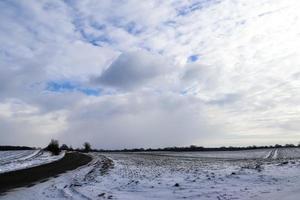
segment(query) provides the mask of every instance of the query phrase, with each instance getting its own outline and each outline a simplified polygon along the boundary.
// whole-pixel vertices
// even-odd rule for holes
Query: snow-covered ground
[[[149,153],[92,153],[94,160],[90,164],[81,167],[76,170],[66,173],[28,188],[21,188],[0,197],[7,200],[18,199],[109,199],[197,199],[209,200],[211,199],[222,200],[237,199],[246,200],[251,199],[258,200],[265,199],[280,200],[284,199],[293,200],[298,200],[300,193],[300,161],[299,157],[300,153],[299,149],[292,149],[255,150],[251,151],[221,152],[206,152],[204,157],[202,152],[180,153],[153,152]]]
[[[0,151],[0,173],[2,173],[26,168],[48,163],[60,159],[64,156],[64,153],[61,153],[61,154],[57,156],[53,156],[48,152],[41,150],[21,150],[19,151]]]
[[[186,157],[205,158],[217,158],[236,159],[250,159],[261,158],[265,158],[275,149],[256,149],[258,150],[254,150],[234,151],[221,151],[193,152],[167,152],[163,151],[159,152],[153,152],[153,154],[158,155],[175,156]],[[299,157],[300,155],[300,149],[299,151]],[[147,155],[150,152],[146,152]]]
[[[157,155],[178,156],[185,157],[206,158],[214,158],[235,159],[267,159],[288,158],[300,158],[300,149],[298,148],[284,148],[279,151],[278,150],[280,149],[258,149],[254,150],[232,151],[219,151],[197,152],[162,152],[152,152]],[[150,154],[147,151],[146,154]]]

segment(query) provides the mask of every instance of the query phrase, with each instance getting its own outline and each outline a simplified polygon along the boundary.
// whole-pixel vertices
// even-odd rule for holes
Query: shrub
[[[60,148],[62,150],[69,150],[69,148],[66,144],[62,144]]]
[[[70,146],[69,149],[69,151],[73,151],[74,150],[72,146]]]
[[[59,155],[60,151],[61,151],[59,147],[59,143],[58,140],[55,140],[53,138],[49,144],[45,149],[46,150],[52,153],[52,155]]]

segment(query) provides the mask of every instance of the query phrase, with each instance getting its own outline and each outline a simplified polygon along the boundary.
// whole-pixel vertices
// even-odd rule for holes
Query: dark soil
[[[78,153],[66,153],[66,155],[61,159],[48,164],[46,164],[30,168],[0,174],[0,195],[9,190],[14,188],[27,186],[28,187],[33,186],[37,181],[42,182],[51,177],[56,177],[60,174],[70,170],[73,170],[77,168],[90,162],[93,159],[89,156],[84,154]]]

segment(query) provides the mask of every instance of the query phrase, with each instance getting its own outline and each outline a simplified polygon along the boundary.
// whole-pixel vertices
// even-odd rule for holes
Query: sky
[[[89,0],[30,0],[26,1],[12,0],[1,0],[0,5],[0,145],[16,145],[45,146],[52,138],[76,147],[87,141],[95,148],[109,149],[198,145],[203,146],[238,146],[298,143],[300,139],[300,2],[296,0],[155,0],[109,0],[105,1]]]

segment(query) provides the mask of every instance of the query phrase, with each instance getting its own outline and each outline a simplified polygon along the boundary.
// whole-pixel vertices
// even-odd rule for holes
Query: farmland
[[[206,200],[213,199],[227,200],[232,199],[284,199],[297,199],[299,194],[300,176],[300,149],[296,148],[279,148],[277,149],[268,149],[239,151],[209,152],[153,152],[119,153],[89,153],[93,158],[92,162],[75,170],[41,182],[29,187],[16,189],[1,196],[1,199],[94,199],[202,199]]]
[[[53,162],[53,161],[61,159],[64,155],[65,154],[61,154],[57,156],[53,156],[48,152],[40,150],[22,150],[18,151],[0,151],[0,173],[2,173],[17,170],[26,168],[36,166],[47,163]]]

